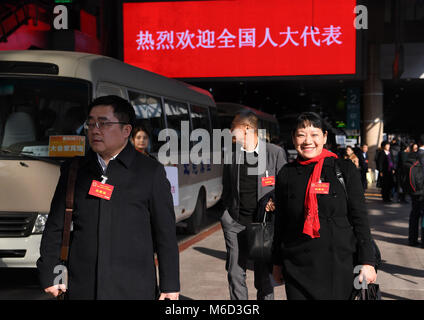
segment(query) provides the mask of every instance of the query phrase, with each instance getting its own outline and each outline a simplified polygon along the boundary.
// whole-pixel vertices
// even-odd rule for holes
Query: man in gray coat
[[[258,138],[258,119],[253,112],[239,112],[233,120],[231,131],[235,141],[232,155],[231,164],[225,164],[223,174],[223,190],[222,201],[224,212],[221,218],[221,222],[225,238],[227,254],[226,265],[228,276],[230,295],[231,300],[248,300],[248,293],[246,282],[246,270],[248,258],[246,227],[251,223],[263,219],[258,214],[259,203],[266,198],[266,211],[272,212],[275,208],[273,200],[270,196],[273,192],[275,184],[275,178],[280,170],[287,161],[284,151],[281,147],[263,141]],[[258,300],[274,300],[273,288],[270,278],[271,266],[267,261],[254,261],[254,281]]]

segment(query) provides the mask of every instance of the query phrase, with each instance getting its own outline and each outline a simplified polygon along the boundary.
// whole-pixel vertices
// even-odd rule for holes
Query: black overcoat
[[[108,178],[106,183],[115,186],[110,201],[97,198],[88,194],[91,184],[93,180],[101,181],[102,170],[98,162],[96,153],[90,150],[85,158],[81,159],[76,182],[74,210],[69,257],[69,278],[68,299],[155,299],[156,286],[156,273],[154,257],[154,238],[159,264],[160,291],[165,292],[179,292],[179,256],[177,244],[174,208],[169,184],[163,166],[158,162],[135,151],[129,142],[115,160],[110,161],[105,173]],[[59,263],[64,218],[66,186],[69,168],[69,162],[62,166],[61,175],[51,205],[51,209],[42,238],[40,250],[41,256],[37,263],[41,284],[45,288],[52,285],[55,277],[54,269]]]
[[[328,157],[324,162],[321,177],[322,182],[330,182],[329,194],[323,195],[317,194],[320,228],[320,237],[313,239],[303,233],[304,217],[304,202],[307,184],[315,164],[303,166],[296,162],[291,163],[282,168],[277,177],[275,193],[276,197],[276,213],[273,255],[274,264],[283,266],[283,275],[288,283],[293,283],[304,290],[311,299],[348,299],[353,288],[354,275],[353,273],[354,255],[357,254],[358,264],[369,264],[374,265],[374,256],[362,185],[358,171],[350,160],[337,160]],[[334,161],[338,161],[340,169],[343,173],[348,195],[348,201],[342,185],[336,176]]]

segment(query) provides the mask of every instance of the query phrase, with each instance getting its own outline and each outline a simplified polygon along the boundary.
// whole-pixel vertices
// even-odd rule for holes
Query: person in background
[[[410,152],[418,152],[418,150],[419,148],[417,143],[412,143],[410,146]]]
[[[419,222],[420,218],[422,219],[421,226],[421,247],[424,248],[424,195],[422,194],[420,195],[411,195],[412,209],[410,214],[409,223],[409,235],[408,240],[410,246],[418,246],[419,244],[418,240],[419,226]],[[424,133],[420,137],[418,142],[419,146],[418,150],[416,153],[416,157],[424,171]]]
[[[367,177],[366,177],[368,170],[368,145],[364,143],[365,144],[362,144],[360,149],[358,153],[358,157],[361,171],[361,178],[364,190],[366,190],[368,186]]]
[[[275,192],[276,198],[276,207],[273,248],[273,275],[276,282],[280,284],[284,280],[288,300],[307,300],[311,299],[338,300],[348,300],[351,296],[354,278],[354,264],[362,265],[358,281],[372,283],[376,281],[375,258],[362,185],[359,172],[350,160],[339,160],[337,155],[323,148],[327,138],[327,130],[324,129],[322,120],[316,113],[305,112],[298,117],[292,131],[293,144],[298,153],[297,161],[288,164],[278,173]],[[343,174],[346,190],[336,176],[336,165]],[[358,255],[356,259],[353,258],[356,251]]]
[[[345,154],[345,150],[340,144],[336,144],[336,148],[335,153],[339,158],[343,158],[344,154]]]
[[[132,132],[131,141],[137,151],[151,158],[156,160],[156,158],[148,152],[148,149],[150,141],[150,135],[147,129],[142,125],[137,125]]]
[[[382,151],[379,153],[377,161],[377,169],[379,172],[379,180],[381,180],[381,190],[383,201],[386,203],[392,203],[392,190],[394,185],[395,164],[393,155],[390,150],[390,143],[387,141],[383,141],[381,144]]]
[[[399,197],[399,202],[402,203],[409,203],[406,199],[406,184],[409,183],[409,176],[408,178],[409,173],[405,168],[405,163],[407,162],[408,156],[410,152],[410,146],[406,143],[401,143],[401,149],[398,155],[398,165],[396,173],[397,177],[397,185]]]
[[[348,159],[352,161],[356,168],[359,169],[359,160],[357,156],[356,156],[352,147],[347,145],[344,157],[344,159]]]

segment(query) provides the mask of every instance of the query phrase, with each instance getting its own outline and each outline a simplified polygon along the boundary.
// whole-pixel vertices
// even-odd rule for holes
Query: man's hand
[[[64,284],[58,284],[60,285],[56,285],[46,288],[44,291],[49,294],[50,294],[55,297],[56,297],[62,293],[66,292],[66,285]]]
[[[266,205],[265,209],[268,213],[270,211],[274,211],[275,209],[275,205],[272,199],[269,199],[269,200]]]
[[[179,292],[172,292],[168,293],[161,293],[160,298],[159,296],[159,300],[163,300],[167,299],[172,300],[179,300]]]

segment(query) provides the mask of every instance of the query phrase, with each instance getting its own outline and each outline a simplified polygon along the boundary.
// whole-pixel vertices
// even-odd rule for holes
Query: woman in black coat
[[[376,281],[375,261],[360,175],[350,160],[339,160],[336,155],[323,148],[327,138],[327,133],[324,129],[320,117],[314,113],[303,113],[298,118],[292,134],[295,147],[298,152],[298,160],[284,166],[278,173],[275,192],[276,196],[276,215],[273,254],[273,275],[275,280],[280,283],[285,279],[287,299],[349,299],[354,285],[354,264],[362,265],[359,277],[360,283],[365,278],[368,284]],[[343,175],[348,196],[336,175],[336,163]]]

